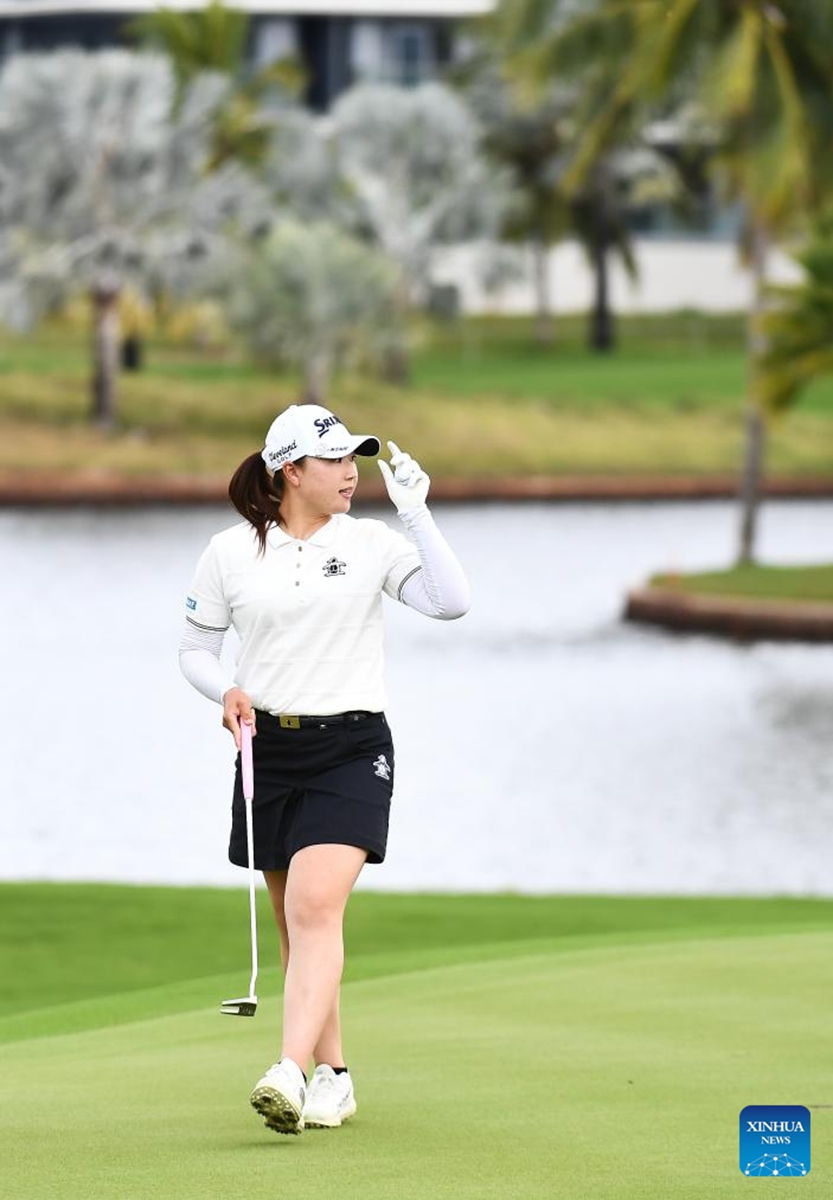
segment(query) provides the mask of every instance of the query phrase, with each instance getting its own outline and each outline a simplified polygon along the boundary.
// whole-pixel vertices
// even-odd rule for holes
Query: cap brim
[[[381,443],[379,439],[373,436],[363,435],[350,436],[348,450],[335,453],[320,453],[316,457],[331,458],[342,457],[346,454],[355,454],[365,456],[378,456],[381,450]]]

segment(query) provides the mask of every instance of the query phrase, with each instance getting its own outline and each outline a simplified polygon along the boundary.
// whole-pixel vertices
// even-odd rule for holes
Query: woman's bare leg
[[[280,939],[280,955],[282,967],[285,975],[288,966],[289,956],[289,945],[284,908],[284,898],[288,871],[284,870],[279,871],[263,871],[264,877],[267,885]]]
[[[281,957],[286,978],[284,1001],[284,1038],[282,1056],[289,1056],[305,1070],[311,1052],[316,1063],[325,1062],[334,1067],[344,1066],[339,1011],[339,988],[343,963],[343,915],[347,900],[366,857],[366,851],[354,847],[327,844],[308,847],[294,855],[288,871],[264,872],[281,940]]]
[[[338,993],[313,1052],[314,1064],[326,1063],[335,1068],[344,1066],[340,1021],[339,1000]],[[280,937],[280,954],[285,975],[289,960],[289,942],[284,905],[287,871],[265,871],[264,875],[267,885]]]

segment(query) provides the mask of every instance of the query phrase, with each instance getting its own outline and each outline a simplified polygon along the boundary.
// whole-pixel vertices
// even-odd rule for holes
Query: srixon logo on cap
[[[318,431],[319,438],[324,436],[328,429],[336,425],[343,424],[339,417],[334,414],[326,418],[319,418],[315,419],[314,424]]]

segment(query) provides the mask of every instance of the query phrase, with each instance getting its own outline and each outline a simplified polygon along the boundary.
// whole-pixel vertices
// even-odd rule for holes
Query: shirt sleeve
[[[385,594],[396,600],[402,600],[402,590],[408,580],[421,570],[420,556],[416,547],[405,535],[386,526],[383,526],[385,539],[384,556],[385,575],[383,587]]]
[[[186,600],[186,620],[198,629],[217,632],[227,630],[231,622],[231,616],[224,593],[221,567],[215,545],[213,540],[200,557]]]
[[[423,506],[400,514],[412,541],[396,534],[411,551],[409,558],[397,559],[394,577],[398,581],[395,591],[384,587],[387,594],[428,616],[444,620],[457,619],[468,611],[470,604],[469,588],[463,569],[437,527],[427,506]]]
[[[207,630],[186,622],[183,627],[179,650],[179,664],[183,675],[191,685],[208,698],[221,704],[226,691],[235,686],[234,680],[228,677],[222,667],[220,659],[224,637],[224,631]]]

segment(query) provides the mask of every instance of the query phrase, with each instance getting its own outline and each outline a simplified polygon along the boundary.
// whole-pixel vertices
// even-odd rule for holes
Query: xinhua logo
[[[740,1171],[747,1176],[804,1176],[810,1172],[810,1113],[806,1107],[793,1105],[755,1105],[745,1107],[740,1114]]]

